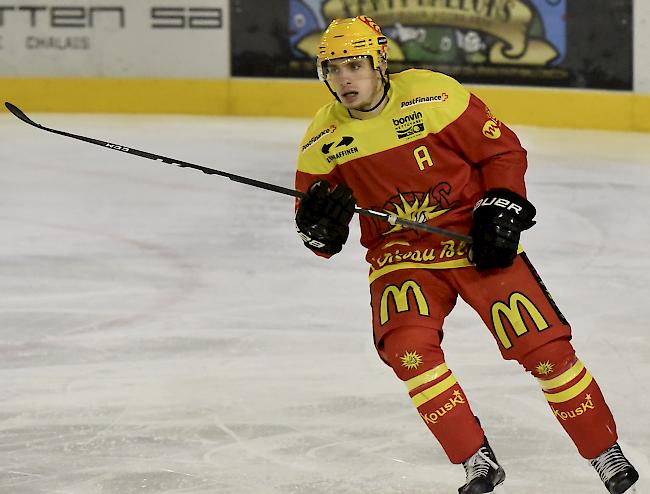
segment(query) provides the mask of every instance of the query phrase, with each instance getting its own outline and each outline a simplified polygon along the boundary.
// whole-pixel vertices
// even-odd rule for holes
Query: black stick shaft
[[[196,169],[206,174],[222,176],[236,182],[294,197],[300,198],[304,196],[302,192],[289,188],[238,175],[224,171],[168,157],[97,139],[50,128],[37,123],[30,118],[14,104],[5,101],[6,108],[15,116],[24,122],[39,129],[56,134],[79,140],[113,150],[142,157],[167,164],[175,165],[180,167]],[[406,219],[400,218],[395,215],[355,206],[355,212],[361,215],[381,220],[394,225],[399,225],[465,241],[471,244],[472,240],[470,236]]]

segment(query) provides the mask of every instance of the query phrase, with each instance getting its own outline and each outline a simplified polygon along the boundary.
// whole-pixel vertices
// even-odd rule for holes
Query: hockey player
[[[618,444],[615,422],[595,379],[576,356],[571,343],[571,329],[519,244],[520,233],[534,225],[535,208],[526,198],[524,175],[527,165],[526,153],[515,134],[492,113],[484,103],[453,79],[437,72],[413,69],[389,76],[387,70],[387,40],[369,16],[334,20],[323,35],[319,47],[318,74],[336,99],[320,109],[308,129],[299,151],[296,187],[307,194],[297,203],[296,228],[306,246],[322,257],[338,254],[346,240],[355,204],[472,236],[472,245],[360,216],[361,242],[367,249],[374,339],[379,354],[406,386],[416,409],[453,464],[463,464],[467,478],[459,494],[489,493],[506,478],[463,391],[446,362],[441,346],[444,320],[461,296],[480,316],[493,335],[504,359],[514,359],[536,378],[553,413],[583,457],[592,463],[610,493],[622,494],[638,480],[638,473],[623,455]]]

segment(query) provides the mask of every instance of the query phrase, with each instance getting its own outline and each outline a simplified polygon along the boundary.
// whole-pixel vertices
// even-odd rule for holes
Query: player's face
[[[367,57],[354,57],[350,58],[330,60],[327,64],[326,79],[338,96],[342,104],[348,109],[361,110],[368,110],[378,103],[383,94],[383,85],[381,77],[378,71],[373,69],[371,60]]]

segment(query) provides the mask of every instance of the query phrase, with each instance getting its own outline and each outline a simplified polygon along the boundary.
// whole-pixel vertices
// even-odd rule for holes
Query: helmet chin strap
[[[360,109],[355,109],[355,111],[366,112],[371,112],[378,108],[386,98],[388,91],[390,88],[390,83],[389,79],[388,74],[383,74],[380,70],[380,74],[382,78],[383,88],[383,92],[382,96],[376,105],[369,109],[364,110]],[[385,80],[384,78],[385,75]]]

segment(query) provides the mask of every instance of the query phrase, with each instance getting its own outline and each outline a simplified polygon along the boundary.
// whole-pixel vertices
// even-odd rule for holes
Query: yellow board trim
[[[247,78],[236,78],[220,80],[152,79],[22,78],[0,78],[0,91],[4,101],[11,101],[27,111],[73,112],[167,113],[298,117],[311,118],[322,105],[333,99],[323,84],[316,80]],[[500,119],[507,123],[554,127],[587,128],[650,132],[650,94],[616,91],[528,88],[497,86],[468,86],[469,89],[486,102]]]
[[[416,408],[427,402],[431,400],[442,393],[450,388],[458,382],[456,380],[453,374],[448,377],[439,383],[419,393],[412,397],[412,400]]]
[[[546,400],[550,403],[562,403],[570,400],[574,398],[584,391],[589,385],[593,379],[592,375],[587,371],[581,380],[576,384],[570,388],[566,390],[559,393],[550,394],[545,392]]]
[[[552,379],[548,380],[538,379],[541,387],[545,390],[556,388],[561,386],[569,382],[573,379],[580,374],[580,372],[585,368],[581,361],[578,360],[571,368],[560,375]]]
[[[434,368],[427,371],[405,382],[409,392],[410,391],[428,382],[430,382],[445,374],[445,373],[449,371],[448,367],[446,363],[442,363]]]
[[[105,113],[201,114],[206,115],[225,114],[230,112],[229,89],[229,80],[170,80],[148,79],[60,79],[0,79],[0,92],[3,101],[8,101],[17,105],[23,110],[31,112],[82,112]]]

